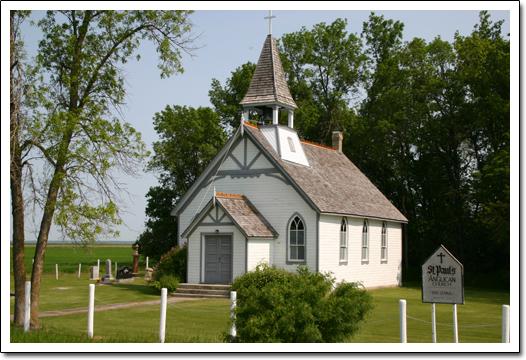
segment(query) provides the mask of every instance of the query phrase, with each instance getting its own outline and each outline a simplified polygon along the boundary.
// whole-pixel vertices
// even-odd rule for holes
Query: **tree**
[[[240,103],[248,91],[256,66],[254,63],[248,62],[239,67],[233,72],[231,77],[226,80],[224,89],[218,80],[214,78],[211,83],[212,88],[209,92],[210,101],[213,105],[215,110],[221,119],[222,126],[231,132],[239,127],[242,114],[242,109]]]
[[[41,158],[46,162],[41,181],[37,183],[36,194],[41,196],[36,201],[42,203],[42,215],[36,248],[32,276],[31,323],[38,327],[40,286],[46,248],[52,221],[56,223],[69,238],[76,242],[89,243],[104,231],[114,233],[108,226],[119,223],[119,193],[123,190],[112,173],[117,169],[133,175],[140,164],[148,154],[139,134],[127,123],[113,117],[112,112],[122,105],[125,97],[124,76],[120,65],[130,61],[142,38],[153,42],[157,45],[161,78],[182,72],[181,50],[192,54],[195,49],[191,43],[196,39],[188,34],[192,26],[188,18],[192,11],[48,11],[46,15],[38,24],[44,35],[39,44],[38,63],[46,80],[41,89],[43,98],[27,126],[36,134],[30,145],[35,149],[31,156]],[[16,221],[13,228],[20,229],[23,225]]]
[[[19,326],[23,325],[26,273],[25,264],[24,243],[25,239],[24,230],[24,225],[23,180],[23,155],[24,149],[22,144],[24,132],[25,116],[22,110],[25,92],[24,85],[26,78],[22,64],[25,54],[23,50],[23,43],[20,39],[20,24],[30,15],[29,11],[10,10],[10,17],[10,180],[12,211],[13,222],[21,225],[13,228],[13,262],[15,289],[14,323]]]
[[[315,25],[312,30],[308,30],[304,27],[298,32],[283,35],[279,42],[279,49],[283,66],[292,95],[299,107],[295,112],[295,126],[305,139],[328,145],[333,130],[341,130],[345,128],[345,123],[354,114],[349,108],[350,102],[357,93],[363,79],[363,67],[366,59],[363,53],[361,40],[353,34],[347,35],[345,28],[347,24],[347,20],[338,19],[329,25],[322,23]]]
[[[154,127],[161,140],[153,144],[154,154],[148,166],[149,171],[159,172],[159,186],[151,187],[147,195],[147,203],[146,214],[148,218],[145,231],[141,234],[136,242],[142,249],[141,255],[158,259],[172,247],[178,245],[177,232],[177,218],[170,215],[177,202],[186,193],[197,178],[213,159],[225,143],[227,138],[225,130],[221,125],[221,118],[212,109],[201,107],[195,109],[191,107],[168,106],[161,112],[156,114],[154,118]]]

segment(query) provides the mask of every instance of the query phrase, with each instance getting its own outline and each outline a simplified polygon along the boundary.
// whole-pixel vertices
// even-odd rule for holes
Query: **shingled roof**
[[[409,221],[347,157],[333,149],[302,141],[302,146],[309,163],[309,167],[282,160],[257,127],[245,125],[245,131],[264,148],[271,157],[284,171],[321,213],[336,214],[374,218],[404,222]]]
[[[272,35],[268,35],[265,41],[256,69],[252,78],[251,83],[246,95],[240,103],[245,106],[252,105],[259,105],[273,103],[280,104],[293,109],[297,107],[290,93],[286,80],[274,37]]]
[[[217,193],[215,196],[215,205],[213,198],[194,219],[181,236],[185,237],[192,232],[194,228],[198,225],[214,205],[219,206],[228,217],[241,232],[248,238],[275,238],[279,235],[270,224],[250,201],[244,195],[237,195]]]

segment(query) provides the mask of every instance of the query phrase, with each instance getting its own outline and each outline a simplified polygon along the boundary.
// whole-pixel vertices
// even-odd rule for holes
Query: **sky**
[[[238,10],[240,3],[220,2],[222,10],[201,7],[218,3],[182,3],[197,11],[189,17],[195,25],[193,33],[201,36],[194,44],[202,48],[195,52],[195,57],[183,56],[182,63],[185,73],[162,80],[157,65],[157,56],[153,44],[143,43],[137,52],[142,56],[140,61],[133,60],[126,64],[127,80],[127,100],[122,112],[123,118],[142,134],[142,138],[150,150],[158,137],[153,128],[153,116],[170,105],[190,106],[195,108],[211,106],[208,95],[213,78],[218,79],[222,86],[236,68],[249,61],[257,63],[264,42],[269,30],[269,21],[263,18],[269,15],[269,10]],[[427,2],[424,8],[418,8],[423,2],[372,2],[323,2],[324,10],[286,10],[303,5],[306,9],[320,3],[257,2],[250,6],[260,9],[273,7],[272,34],[277,39],[286,34],[298,31],[304,26],[308,29],[322,22],[329,24],[338,18],[344,18],[348,20],[347,32],[359,35],[371,12],[404,23],[403,40],[409,41],[416,37],[422,38],[429,42],[439,36],[445,41],[453,42],[456,30],[463,36],[470,35],[478,19],[480,10],[489,10],[493,22],[504,20],[503,35],[512,32],[511,39],[518,33],[519,2]],[[116,228],[121,232],[120,241],[134,241],[144,229],[146,200],[145,196],[150,186],[158,186],[156,174],[144,173],[142,177],[137,179],[122,175],[118,176],[132,196],[123,198],[127,204],[123,219],[126,225]],[[26,50],[30,56],[35,55],[41,32],[26,20],[22,29]],[[9,192],[5,172],[7,163],[3,155],[2,160],[2,225],[10,212]],[[26,240],[36,239],[37,234],[29,224],[26,228]],[[166,8],[169,3],[148,2],[149,9]],[[50,234],[50,240],[60,240],[60,235],[54,227]],[[7,100],[6,81],[2,80],[2,101]],[[5,59],[7,41],[2,41],[2,65]],[[7,20],[7,7],[2,1],[2,19]],[[6,40],[5,26],[10,21],[2,21],[2,40]],[[32,13],[35,20],[45,15],[42,10]],[[4,140],[2,147],[2,155],[9,151]],[[45,2],[49,9],[61,5]],[[6,122],[2,123],[2,133],[6,133]],[[21,3],[16,6],[29,4],[34,6],[42,3]],[[82,7],[83,2],[75,2],[75,7]],[[101,237],[101,241],[114,240]],[[3,116],[8,107],[3,106]]]

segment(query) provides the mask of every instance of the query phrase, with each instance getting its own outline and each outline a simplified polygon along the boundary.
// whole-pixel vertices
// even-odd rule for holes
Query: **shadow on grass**
[[[110,286],[115,289],[119,290],[128,291],[132,291],[146,295],[160,295],[160,292],[153,288],[147,285],[142,285],[130,283],[114,283]]]

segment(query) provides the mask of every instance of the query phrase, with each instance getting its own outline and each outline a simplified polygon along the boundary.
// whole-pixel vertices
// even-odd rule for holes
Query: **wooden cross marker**
[[[273,17],[272,12],[272,10],[269,10],[269,16],[268,16],[263,19],[269,19],[269,33],[271,36],[272,32],[272,22],[271,24],[272,18],[276,18],[278,16],[274,15]]]

